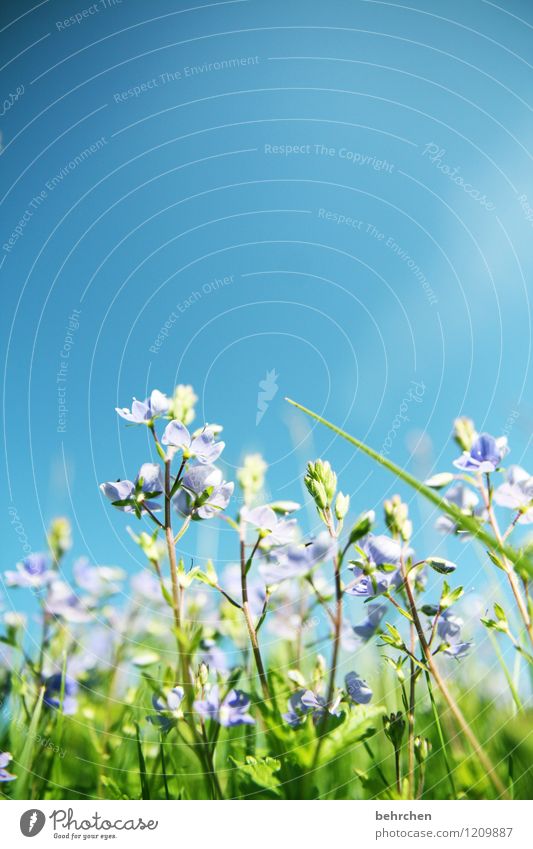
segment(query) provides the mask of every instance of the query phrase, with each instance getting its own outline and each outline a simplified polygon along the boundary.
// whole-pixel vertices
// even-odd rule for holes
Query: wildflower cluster
[[[437,705],[444,703],[478,761],[481,781],[492,782],[496,795],[506,795],[501,777],[456,700],[449,680],[474,652],[474,620],[464,601],[468,570],[418,542],[407,502],[396,494],[384,500],[381,516],[377,508],[351,516],[351,496],[340,490],[337,475],[328,461],[319,458],[308,464],[303,480],[316,521],[315,534],[304,533],[297,501],[270,501],[265,497],[267,464],[259,454],[245,456],[233,482],[225,479],[220,424],[194,425],[196,396],[191,386],[181,385],[169,396],[155,389],[147,399],[116,410],[129,426],[146,427],[153,448],[129,479],[104,481],[99,488],[120,518],[135,523],[128,531],[146,566],[133,576],[117,566],[95,565],[82,556],[70,564],[71,532],[67,519],[55,519],[48,530],[46,551],[33,553],[4,573],[6,586],[34,594],[41,618],[40,641],[33,655],[24,638],[25,618],[12,611],[5,613],[0,660],[0,689],[11,716],[24,715],[32,725],[32,746],[19,745],[13,729],[0,741],[0,782],[15,787],[29,766],[53,756],[37,751],[36,739],[75,740],[81,725],[85,730],[83,746],[98,745],[103,763],[123,763],[128,740],[137,768],[137,791],[118,786],[113,775],[105,777],[112,794],[149,797],[148,775],[160,776],[155,793],[169,798],[197,793],[213,798],[261,794],[267,797],[321,795],[320,782],[329,764],[349,757],[349,775],[375,797],[420,798],[433,757],[444,757],[452,796],[456,793]],[[508,448],[505,440],[477,433],[471,420],[459,419],[454,434],[462,452],[451,471],[439,472],[418,488],[440,506],[436,529],[464,540],[482,536],[489,559],[508,582],[520,621],[498,601],[480,621],[488,630],[509,640],[525,663],[533,663],[527,556],[515,557],[508,541],[516,528],[533,522],[532,479],[520,466],[502,467]],[[221,570],[212,560],[194,558],[187,568],[179,552],[184,535],[205,522],[227,528],[234,534],[235,563]],[[44,794],[55,776],[51,760],[43,771]],[[504,530],[498,523],[496,508],[513,511]],[[375,743],[386,752],[383,769],[372,749]],[[184,787],[193,775],[200,776],[191,792]],[[2,669],[22,669],[15,680]]]

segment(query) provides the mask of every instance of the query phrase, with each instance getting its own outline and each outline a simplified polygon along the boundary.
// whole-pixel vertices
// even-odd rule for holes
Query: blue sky
[[[396,432],[389,456],[421,476],[448,467],[455,453],[449,438],[454,416],[469,413],[481,429],[509,433],[513,461],[525,463],[531,430],[530,314],[533,208],[531,156],[532,9],[527,2],[429,2],[409,6],[378,2],[239,2],[192,4],[164,2],[85,5],[52,1],[38,4],[3,2],[0,29],[4,47],[1,194],[2,359],[4,363],[2,463],[8,484],[2,488],[4,568],[11,568],[23,552],[7,511],[15,509],[33,550],[41,548],[44,528],[52,516],[63,513],[73,520],[76,553],[134,570],[138,559],[124,528],[128,522],[101,500],[98,482],[133,475],[152,452],[146,432],[126,428],[113,411],[154,388],[170,391],[176,382],[193,383],[199,396],[198,417],[224,424],[226,477],[230,477],[247,451],[260,451],[271,465],[270,489],[278,497],[299,499],[306,458],[323,455],[338,469],[342,487],[353,495],[353,512],[376,506],[397,487],[394,481],[323,429],[312,427],[282,401],[288,394],[381,449],[406,396],[409,418]],[[213,550],[223,562],[234,557],[226,535],[210,529],[183,542],[187,557]],[[278,389],[257,426],[259,383],[274,370]],[[426,541],[434,540],[429,514],[412,501]],[[65,392],[67,410],[59,430],[58,388]],[[154,354],[155,340],[174,313],[171,330]]]

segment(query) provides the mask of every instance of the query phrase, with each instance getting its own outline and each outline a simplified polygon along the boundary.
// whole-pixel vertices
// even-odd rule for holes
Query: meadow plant
[[[308,538],[296,516],[301,505],[292,501],[263,502],[267,465],[260,455],[248,455],[236,475],[239,497],[219,466],[224,450],[220,425],[206,423],[192,429],[196,396],[191,386],[178,386],[171,398],[160,391],[115,412],[131,426],[148,428],[154,455],[134,465],[132,479],[104,481],[99,489],[112,508],[138,524],[128,534],[146,562],[146,569],[130,577],[123,569],[75,560],[68,581],[66,563],[72,544],[68,520],[55,519],[47,535],[47,552],[33,553],[4,573],[7,586],[36,596],[40,620],[38,642],[19,614],[5,614],[0,659],[0,776],[5,796],[20,798],[404,798],[503,798],[530,794],[531,747],[522,733],[527,721],[523,682],[508,672],[506,654],[513,651],[523,665],[532,665],[531,561],[527,542],[515,547],[509,543],[514,530],[533,522],[533,480],[521,466],[503,466],[508,449],[506,439],[478,433],[470,419],[457,419],[453,434],[462,452],[450,470],[438,473],[423,483],[344,432],[302,407],[436,506],[436,526],[440,533],[481,542],[481,555],[508,583],[509,592],[493,605],[494,616],[479,615],[511,693],[495,712],[482,684],[468,691],[459,671],[476,659],[475,623],[465,603],[466,569],[433,551],[418,552],[408,504],[397,494],[384,501],[381,518],[368,508],[352,519],[350,498],[327,459],[310,461],[302,479],[317,516],[318,533]],[[192,526],[222,522],[235,538],[236,563],[220,572],[210,559],[185,565],[181,542]],[[501,527],[495,509],[508,512]]]

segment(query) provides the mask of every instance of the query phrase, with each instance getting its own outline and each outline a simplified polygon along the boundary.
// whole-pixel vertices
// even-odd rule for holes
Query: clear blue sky
[[[1,237],[3,404],[3,568],[12,568],[23,552],[7,511],[15,508],[33,550],[40,549],[44,525],[59,512],[73,520],[76,553],[134,570],[137,556],[125,531],[127,520],[100,499],[99,481],[133,476],[152,451],[145,431],[126,428],[113,411],[155,387],[168,391],[177,382],[193,383],[200,397],[199,416],[225,425],[227,478],[248,451],[260,451],[271,464],[270,487],[277,497],[300,498],[305,459],[322,453],[338,468],[343,489],[353,494],[354,512],[378,505],[397,485],[323,429],[312,429],[282,401],[289,394],[380,449],[415,381],[422,400],[408,400],[407,419],[396,432],[389,456],[420,474],[447,468],[455,453],[448,440],[454,416],[467,413],[496,435],[508,428],[515,462],[525,462],[533,415],[529,369],[531,332],[529,299],[533,245],[532,110],[533,10],[528,2],[422,2],[412,5],[358,0],[184,3],[165,0],[100,4],[5,2],[1,7],[2,74]],[[211,529],[204,538],[184,540],[185,555],[215,551],[222,561],[232,557],[228,539]],[[259,382],[275,369],[279,389],[256,426]],[[79,318],[66,358],[62,355],[71,315]],[[65,391],[67,411],[59,429],[58,388]],[[426,520],[425,540],[434,540],[426,514],[413,503],[414,514]],[[165,342],[157,348],[158,333],[175,314]]]

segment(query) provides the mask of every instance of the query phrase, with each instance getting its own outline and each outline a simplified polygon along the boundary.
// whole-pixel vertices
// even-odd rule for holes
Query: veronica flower
[[[442,652],[446,655],[460,659],[466,656],[469,652],[473,644],[470,642],[459,642],[452,645],[448,645]]]
[[[464,515],[483,517],[485,513],[484,507],[478,507],[479,502],[479,498],[475,492],[461,483],[459,483],[448,490],[445,496],[446,501],[458,507]],[[444,533],[461,533],[461,538],[466,539],[469,535],[461,530],[451,517],[442,515],[438,518],[435,524],[435,528]]]
[[[302,697],[306,691],[304,690],[299,690],[291,695],[288,701],[288,712],[282,715],[283,720],[293,728],[296,728],[303,724],[309,711],[308,707],[302,702]]]
[[[75,592],[63,581],[55,580],[51,585],[45,601],[45,606],[46,612],[52,616],[58,617],[72,623],[81,623],[89,621],[92,617],[87,605],[88,600],[79,598]]]
[[[334,702],[334,704],[328,708],[325,698],[309,689],[307,690],[300,690],[290,696],[288,703],[288,712],[281,717],[292,727],[295,728],[302,725],[308,714],[312,716],[313,722],[316,726],[320,723],[327,712],[335,716],[339,716],[338,702]]]
[[[62,708],[63,715],[72,715],[76,713],[77,705],[78,682],[67,674],[63,679],[62,673],[54,673],[45,680],[45,684],[44,703],[49,707],[56,709]],[[63,699],[60,698],[63,692]]]
[[[178,420],[173,420],[166,427],[161,440],[162,444],[166,445],[177,450],[182,450],[184,459],[195,458],[201,464],[211,464],[216,461],[224,449],[225,443],[221,441],[216,442],[214,433],[207,425],[196,435],[191,435],[183,423]]]
[[[261,537],[261,543],[264,547],[279,546],[287,544],[294,541],[297,528],[297,523],[296,519],[286,520],[278,517],[275,511],[270,507],[265,505],[253,508],[243,507],[240,514],[243,521],[253,526]]]
[[[74,578],[79,587],[88,592],[92,596],[97,597],[116,594],[120,591],[120,585],[115,582],[124,580],[125,574],[122,569],[106,566],[91,566],[89,562],[88,558],[83,557],[77,559],[73,567]]]
[[[165,695],[158,696],[154,694],[152,698],[153,709],[157,712],[147,717],[149,722],[160,727],[164,731],[169,731],[173,726],[177,720],[183,718],[183,713],[181,709],[181,705],[185,695],[184,690],[181,686],[176,686]]]
[[[160,582],[152,573],[145,569],[132,576],[130,580],[130,584],[135,596],[142,600],[159,603],[163,601],[161,590]]]
[[[347,693],[351,701],[357,704],[368,704],[371,700],[373,696],[373,692],[367,683],[354,672],[349,672],[345,677],[345,684]]]
[[[121,636],[119,632],[108,626],[95,626],[88,629],[83,629],[82,633],[76,639],[76,650],[74,654],[69,653],[68,664],[69,676],[77,678],[89,671],[97,669],[107,672],[115,671],[116,665],[116,651],[121,640]]]
[[[223,481],[221,471],[212,465],[198,465],[191,468],[184,476],[181,483],[181,487],[173,500],[175,509],[183,515],[190,516],[195,519],[208,519],[218,514],[227,507],[234,489],[234,483]]]
[[[241,690],[232,689],[221,702],[218,685],[214,685],[204,700],[198,700],[194,702],[194,708],[204,720],[212,720],[224,727],[233,727],[241,725],[253,725],[256,721],[249,715],[250,697]]]
[[[372,638],[378,629],[387,609],[387,605],[383,604],[369,604],[367,608],[367,617],[361,624],[352,627],[352,631],[362,642],[366,642]]]
[[[0,753],[0,782],[8,782],[13,780],[17,777],[8,772],[6,768],[12,759],[12,755],[8,752]]]
[[[332,539],[328,532],[323,531],[310,543],[304,546],[294,545],[287,546],[274,552],[259,565],[259,570],[268,585],[272,585],[289,578],[302,577],[308,574],[319,564],[331,559],[337,552],[337,541]]]
[[[164,394],[157,390],[153,390],[149,398],[142,402],[133,398],[132,408],[115,408],[117,413],[126,420],[132,423],[150,425],[154,419],[167,413],[170,407],[170,401]]]
[[[460,638],[461,629],[463,625],[463,620],[452,613],[451,610],[445,610],[440,616],[437,627],[437,633],[442,640],[447,643],[454,643],[459,642]]]
[[[528,524],[533,522],[533,477],[521,467],[517,465],[511,465],[507,471],[506,476],[506,482],[498,487],[494,493],[494,501],[500,506],[516,510],[522,511],[518,522],[524,524]]]
[[[228,665],[224,651],[218,646],[214,640],[206,638],[201,641],[199,648],[202,662],[204,662],[210,670],[214,670],[215,672],[226,673],[228,672]]]
[[[160,465],[152,463],[145,463],[141,467],[134,483],[128,480],[102,483],[99,487],[101,491],[118,509],[128,513],[143,511],[148,507],[152,512],[161,510],[161,505],[152,499],[163,492],[164,488]],[[152,496],[146,499],[146,495]]]
[[[7,571],[4,573],[7,585],[35,589],[39,589],[47,585],[56,578],[56,573],[50,569],[50,562],[46,555],[41,553],[33,553],[25,557],[23,561],[16,564],[16,571]]]
[[[372,597],[384,593],[401,584],[402,580],[400,569],[384,572],[374,571],[385,565],[399,566],[402,556],[406,559],[414,554],[411,548],[406,548],[399,542],[385,535],[368,534],[361,542],[360,547],[365,559],[353,562],[349,567],[354,573],[354,581],[346,587],[345,592],[351,595],[362,597]],[[370,574],[365,573],[370,569]]]
[[[505,437],[496,438],[486,433],[481,433],[474,441],[469,451],[464,451],[461,457],[454,461],[454,465],[458,468],[464,471],[472,471],[482,473],[490,473],[495,471],[499,466],[504,456],[508,453],[507,438]]]
[[[305,690],[301,695],[301,704],[307,713],[311,714],[314,724],[318,724],[323,718],[326,711],[326,702],[325,698],[315,693],[311,690]]]
[[[463,620],[455,615],[448,609],[442,613],[437,626],[437,632],[439,636],[443,641],[441,648],[446,655],[460,659],[466,656],[472,646],[472,642],[466,642],[461,640],[461,631],[463,624]],[[443,644],[446,648],[442,648]]]

